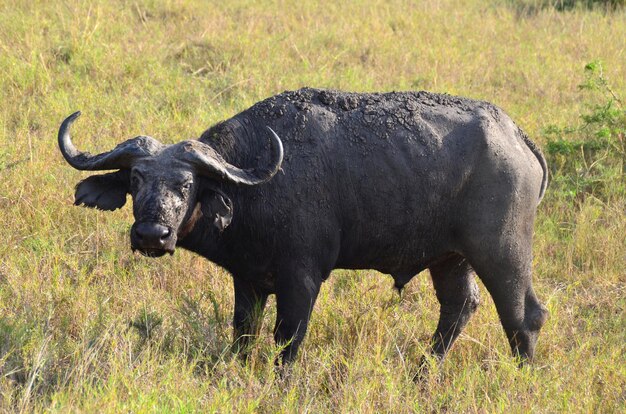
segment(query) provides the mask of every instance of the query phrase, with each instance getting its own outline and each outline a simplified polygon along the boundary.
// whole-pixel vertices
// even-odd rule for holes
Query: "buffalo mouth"
[[[132,247],[133,252],[138,252],[142,255],[146,257],[155,258],[161,257],[168,253],[173,256],[174,250],[167,249],[151,248],[146,248]]]

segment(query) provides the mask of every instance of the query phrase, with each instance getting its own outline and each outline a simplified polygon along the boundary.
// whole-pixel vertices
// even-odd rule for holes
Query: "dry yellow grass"
[[[626,226],[624,197],[603,201],[590,197],[576,206],[549,195],[540,207],[535,246],[535,287],[552,314],[541,334],[535,366],[519,370],[512,359],[491,300],[483,289],[483,303],[441,370],[419,386],[410,380],[436,323],[438,307],[427,273],[412,280],[401,301],[393,291],[391,278],[372,272],[338,272],[324,285],[302,353],[288,380],[277,379],[273,373],[272,302],[251,364],[244,366],[228,352],[233,297],[230,276],[209,262],[180,250],[173,258],[151,260],[131,255],[127,233],[133,218],[129,208],[111,214],[72,207],[73,185],[83,176],[66,165],[57,150],[55,135],[61,120],[77,108],[85,112],[76,126],[75,140],[85,149],[103,150],[126,138],[145,132],[168,143],[199,135],[206,127],[280,91],[307,85],[357,91],[424,89],[486,99],[504,108],[536,141],[543,145],[542,129],[551,124],[575,125],[586,104],[577,88],[585,63],[600,58],[615,91],[626,97],[626,13],[578,10],[562,13],[548,7],[529,14],[505,0],[416,2],[371,0],[344,2],[284,1],[241,2],[163,1],[60,2],[5,0],[0,4],[0,223],[4,240],[0,247],[0,410],[12,411],[115,412],[623,412],[626,408]]]

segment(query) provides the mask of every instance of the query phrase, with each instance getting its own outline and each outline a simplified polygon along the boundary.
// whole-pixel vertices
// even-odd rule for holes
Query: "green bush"
[[[585,65],[585,81],[578,86],[585,98],[597,103],[589,105],[587,113],[581,114],[581,124],[574,127],[549,126],[544,132],[548,138],[547,147],[547,156],[552,178],[552,191],[558,195],[579,201],[590,195],[604,201],[614,196],[624,196],[626,186],[624,180],[626,169],[626,112],[623,108],[621,100],[611,88],[603,72],[602,65],[598,60]]]

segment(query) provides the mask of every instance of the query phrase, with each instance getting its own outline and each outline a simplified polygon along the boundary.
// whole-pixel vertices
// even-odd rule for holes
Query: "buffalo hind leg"
[[[234,279],[235,307],[233,321],[234,334],[233,351],[239,354],[246,361],[250,351],[250,346],[260,329],[262,317],[268,295],[256,289],[249,283],[236,277]]]
[[[439,360],[443,359],[479,305],[480,299],[478,287],[475,281],[473,270],[464,257],[457,254],[429,268],[436,293],[440,306],[440,315],[438,325],[432,339],[431,351]]]
[[[318,273],[309,269],[293,269],[295,270],[282,272],[279,276],[276,294],[277,308],[276,323],[274,331],[274,337],[277,345],[284,346],[280,356],[284,366],[295,359],[299,347],[306,333],[309,321],[322,281],[322,277],[317,277]]]
[[[522,363],[533,358],[538,334],[548,317],[548,311],[538,300],[532,287],[531,272],[532,257],[530,243],[518,243],[516,248],[506,248],[490,254],[477,254],[475,259],[470,259],[472,265],[492,297],[514,355],[520,358]]]

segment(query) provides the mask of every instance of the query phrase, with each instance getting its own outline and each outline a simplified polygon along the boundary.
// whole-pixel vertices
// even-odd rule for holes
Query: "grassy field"
[[[482,287],[482,304],[442,368],[417,385],[410,380],[437,322],[438,305],[427,273],[413,279],[400,299],[392,288],[392,278],[373,272],[337,271],[323,287],[301,355],[287,380],[275,377],[272,361],[276,351],[270,336],[275,309],[271,300],[251,363],[245,367],[229,351],[233,297],[230,276],[208,261],[179,250],[174,257],[151,260],[131,254],[128,238],[132,209],[108,213],[73,207],[73,185],[85,175],[66,165],[56,146],[56,132],[63,118],[79,108],[84,114],[73,129],[76,145],[93,152],[108,149],[124,139],[144,133],[168,143],[197,136],[206,128],[275,93],[308,85],[356,91],[431,90],[488,100],[502,107],[545,149],[549,125],[575,126],[599,97],[579,90],[585,64],[598,59],[615,95],[626,97],[626,12],[576,9],[563,12],[511,0],[431,1],[371,0],[343,2],[261,1],[249,6],[245,1],[39,1],[3,0],[0,4],[0,223],[4,240],[0,245],[0,410],[12,412],[439,412],[626,412],[626,185],[623,174],[611,179],[603,196],[569,197],[551,187],[539,209],[535,241],[534,281],[536,292],[552,313],[540,337],[534,366],[517,370],[492,302]]]

